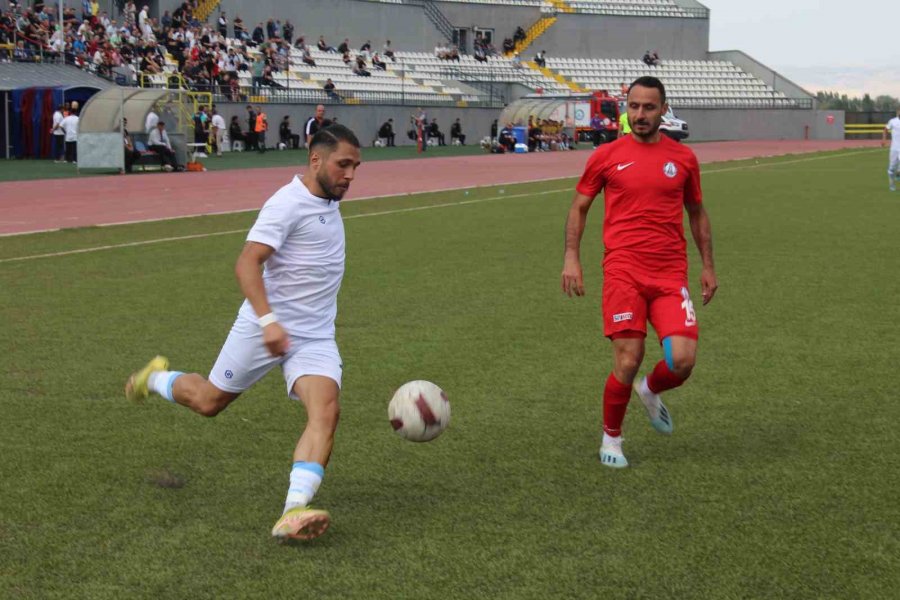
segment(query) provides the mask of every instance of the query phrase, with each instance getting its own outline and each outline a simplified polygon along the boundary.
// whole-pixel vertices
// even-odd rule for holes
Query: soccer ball
[[[395,433],[408,440],[418,442],[426,442],[438,437],[448,426],[451,414],[448,398],[442,389],[429,381],[418,380],[405,383],[395,392],[388,406],[388,416]]]
[[[281,142],[279,142],[277,148],[278,146],[278,150],[285,150],[287,149],[287,145],[285,143]]]

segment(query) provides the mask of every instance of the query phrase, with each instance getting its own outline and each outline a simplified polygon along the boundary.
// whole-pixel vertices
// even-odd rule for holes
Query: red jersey
[[[603,230],[603,242],[605,247],[604,268],[618,267],[672,276],[687,277],[687,261],[683,222],[684,205],[702,203],[699,166],[696,156],[691,149],[663,135],[658,143],[649,144],[637,142],[630,134],[612,143],[602,145],[591,155],[576,189],[578,193],[592,197],[605,189],[605,212]]]

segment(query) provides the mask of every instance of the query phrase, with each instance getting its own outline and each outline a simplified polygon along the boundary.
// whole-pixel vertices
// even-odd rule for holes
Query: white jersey
[[[79,116],[71,114],[61,121],[60,126],[63,128],[66,142],[77,142]]]
[[[345,233],[338,202],[319,198],[311,193],[297,176],[290,183],[281,188],[265,203],[246,239],[272,247],[275,251],[266,262],[263,276],[267,297],[272,310],[289,335],[309,339],[329,339],[334,337],[337,308],[337,298],[345,268]],[[238,315],[255,321],[258,317],[246,299]]]
[[[65,135],[65,131],[61,128],[61,124],[64,118],[62,112],[57,110],[53,113],[52,130],[53,135],[61,136]]]
[[[890,120],[885,127],[891,134],[891,152],[900,152],[900,117],[895,117]]]

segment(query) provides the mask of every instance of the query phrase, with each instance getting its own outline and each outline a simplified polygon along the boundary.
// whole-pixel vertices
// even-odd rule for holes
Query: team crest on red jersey
[[[677,167],[674,162],[670,162],[665,163],[663,170],[664,174],[669,178],[673,178],[677,175],[678,171]]]

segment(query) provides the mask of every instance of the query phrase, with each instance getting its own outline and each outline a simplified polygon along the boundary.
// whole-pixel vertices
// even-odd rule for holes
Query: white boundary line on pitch
[[[0,264],[96,252],[106,250],[134,247],[170,242],[246,233],[249,229],[239,229],[224,231],[162,238],[49,253],[7,258],[0,259]],[[570,187],[519,194],[503,194],[486,198],[419,206],[346,216],[343,220],[398,214],[481,203],[503,199],[515,199],[533,196],[547,195],[572,191]],[[874,152],[882,149],[865,149],[845,153],[768,163],[746,165],[703,171],[703,175],[823,160],[851,155]],[[478,188],[453,188],[421,193],[433,193]],[[229,214],[254,211],[255,209],[234,211],[227,213],[212,213],[198,216],[210,216],[214,214]],[[176,217],[167,219],[155,219],[147,221],[130,222],[129,224],[194,217]],[[403,197],[404,195],[398,196],[381,196],[362,198],[357,200],[369,200],[388,197]],[[552,181],[560,179],[558,178],[515,183],[531,183],[539,181]],[[483,187],[494,187],[498,185],[515,185],[501,183]],[[108,224],[102,226],[112,226],[116,224]],[[418,194],[405,194],[409,196]]]

